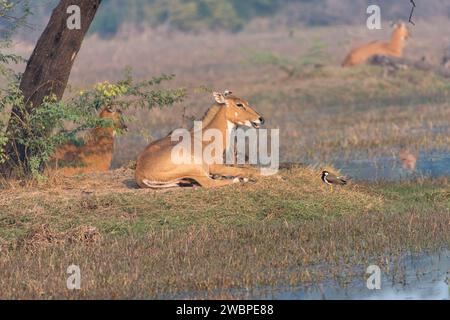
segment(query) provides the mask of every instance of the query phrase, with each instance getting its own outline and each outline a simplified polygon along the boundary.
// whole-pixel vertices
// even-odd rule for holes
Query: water
[[[334,281],[328,280],[313,285],[293,287],[286,286],[272,287],[263,287],[247,290],[235,288],[223,291],[219,289],[212,293],[217,294],[230,294],[243,299],[260,300],[450,300],[450,249],[445,249],[433,254],[425,253],[413,255],[409,254],[404,256],[394,265],[390,265],[391,270],[381,270],[381,286],[379,290],[371,290],[367,288],[367,279],[370,275],[364,273],[367,267],[358,267],[355,271],[362,276],[353,277],[345,287]],[[163,299],[209,299],[209,292],[203,291],[191,291],[163,297]]]
[[[344,288],[331,281],[321,283],[309,288],[285,288],[261,298],[268,299],[307,300],[329,299],[327,300],[370,300],[374,299],[381,300],[450,300],[450,251],[446,250],[441,253],[433,255],[422,255],[418,257],[409,256],[403,259],[403,268],[400,276],[396,273],[396,281],[393,280],[393,273],[389,274],[382,271],[382,281],[380,290],[368,290],[365,278],[353,280],[350,285]]]
[[[434,152],[430,153],[421,153],[417,158],[414,169],[407,168],[404,162],[396,155],[378,157],[374,159],[337,160],[333,162],[334,167],[338,168],[345,175],[350,177],[355,180],[366,181],[394,181],[418,178],[420,177],[431,178],[436,178],[444,176],[450,176],[450,153],[442,152]]]

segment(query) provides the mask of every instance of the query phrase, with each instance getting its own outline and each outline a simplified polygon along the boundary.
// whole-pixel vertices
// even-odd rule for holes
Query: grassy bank
[[[216,190],[189,189],[160,192],[133,189],[131,171],[123,170],[96,176],[57,180],[47,185],[23,187],[10,185],[0,193],[0,267],[2,271],[0,278],[1,298],[25,297],[32,298],[159,298],[189,292],[188,297],[240,297],[248,291],[230,293],[229,289],[255,289],[260,287],[306,283],[332,277],[345,281],[343,274],[352,274],[352,266],[373,263],[384,265],[406,250],[419,251],[450,245],[450,197],[448,180],[407,182],[391,184],[355,185],[333,190],[322,184],[317,171],[300,167],[281,171],[279,176],[261,179],[255,184],[240,185]],[[73,263],[80,266],[82,274],[82,290],[73,294],[66,289],[66,268]]]

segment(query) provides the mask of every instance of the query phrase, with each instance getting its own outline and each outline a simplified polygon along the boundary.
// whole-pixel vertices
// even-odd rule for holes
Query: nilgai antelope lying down
[[[348,67],[358,65],[363,63],[373,56],[378,55],[397,57],[402,57],[404,48],[406,44],[406,40],[409,38],[410,34],[408,28],[405,23],[394,24],[394,30],[390,42],[373,41],[373,42],[364,45],[351,51],[345,59],[341,66]]]
[[[83,173],[109,171],[113,156],[114,142],[114,138],[116,130],[127,130],[121,111],[107,107],[100,112],[99,117],[103,119],[110,119],[114,124],[109,127],[98,127],[91,130],[85,139],[85,144],[81,146],[77,146],[71,143],[62,146],[56,151],[51,160],[50,164],[50,168],[55,169],[59,172],[68,175],[73,175]]]
[[[219,187],[238,182],[242,179],[257,176],[259,172],[256,168],[242,168],[227,166],[221,163],[211,163],[204,159],[204,155],[194,152],[188,155],[188,161],[175,161],[173,150],[180,140],[172,141],[172,134],[151,144],[138,156],[135,178],[138,185],[143,188],[168,188],[181,186],[195,182],[204,188]],[[202,138],[205,132],[215,131],[220,133],[223,149],[218,151],[221,157],[229,144],[229,133],[238,125],[257,128],[264,124],[264,120],[245,100],[226,92],[225,94],[219,93],[213,93],[216,103],[205,117],[201,131]],[[197,137],[198,132],[195,128],[189,131],[191,150],[195,149],[195,144],[200,144],[205,149],[211,141],[199,141]],[[239,179],[215,180],[212,176],[235,177]]]

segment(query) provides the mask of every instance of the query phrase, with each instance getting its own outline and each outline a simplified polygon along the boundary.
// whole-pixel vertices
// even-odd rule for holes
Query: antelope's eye
[[[244,108],[244,105],[241,103],[237,103],[237,107],[242,108]]]

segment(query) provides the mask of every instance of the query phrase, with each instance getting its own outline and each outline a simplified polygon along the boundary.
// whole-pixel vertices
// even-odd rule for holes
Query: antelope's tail
[[[145,187],[153,189],[164,189],[171,188],[180,187],[180,181],[175,180],[175,181],[164,182],[156,181],[152,181],[145,179],[142,180],[142,185]]]

